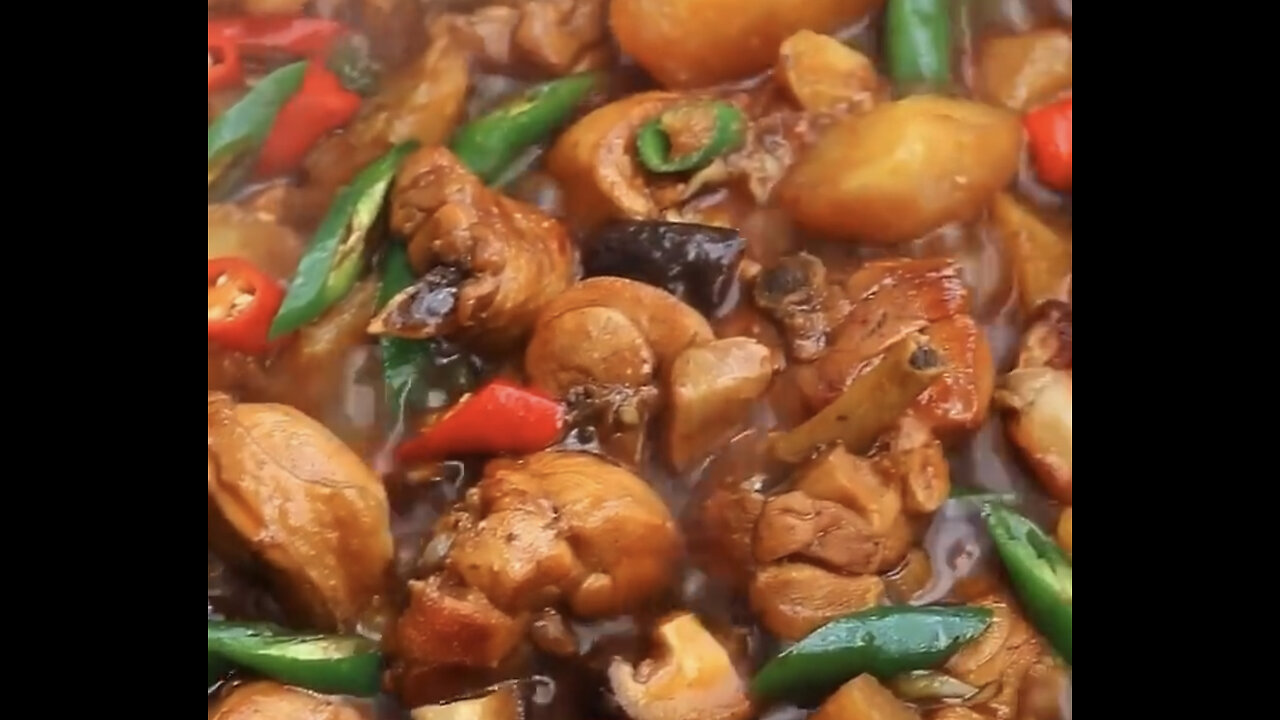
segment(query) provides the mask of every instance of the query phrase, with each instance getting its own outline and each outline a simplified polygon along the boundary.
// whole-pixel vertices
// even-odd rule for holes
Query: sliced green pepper
[[[890,75],[899,88],[906,91],[933,90],[944,87],[951,82],[951,33],[950,0],[889,0],[886,10],[886,27],[888,66]]]
[[[209,201],[214,201],[226,193],[252,166],[252,156],[266,139],[279,111],[300,87],[307,62],[297,62],[277,69],[263,78],[234,105],[217,118],[208,128]]]
[[[217,657],[281,682],[321,692],[365,696],[376,695],[380,688],[381,655],[375,642],[363,637],[308,634],[298,634],[268,623],[241,623],[209,619],[208,624],[208,650],[211,658]]]
[[[1034,625],[1050,642],[1067,663],[1071,664],[1072,608],[1072,562],[1053,540],[1033,522],[1006,507],[990,504],[984,508],[984,517],[998,553],[1008,573],[1014,590]]]
[[[998,503],[1008,505],[1016,503],[1018,498],[1016,494],[1011,492],[1001,493],[988,491],[983,489],[969,488],[953,485],[949,494],[949,498],[974,503],[981,505],[987,503]]]
[[[486,183],[492,182],[525,149],[550,137],[570,116],[582,100],[600,81],[599,73],[580,73],[534,86],[517,98],[459,129],[451,142],[451,149],[461,162]]]
[[[668,110],[641,126],[636,135],[636,147],[639,158],[648,170],[659,173],[674,173],[701,169],[718,157],[741,147],[745,133],[745,117],[734,105],[721,101],[704,101],[678,106]],[[670,157],[671,143],[665,129],[668,123],[709,125],[706,131],[710,134],[700,148],[677,157]]]
[[[431,362],[432,355],[428,342],[385,336],[380,339],[386,401],[394,421],[399,422],[406,407],[419,407],[423,401],[423,390],[422,376]],[[383,260],[377,304],[379,310],[397,294],[414,283],[415,278],[403,243],[393,242],[387,247]]]
[[[884,680],[912,670],[930,669],[941,665],[964,644],[972,640],[985,630],[994,615],[990,608],[962,606],[948,607],[923,607],[897,606],[874,608],[831,621],[785,650],[766,664],[752,680],[752,692],[761,698],[803,701],[819,697],[851,678],[866,672]]]
[[[401,162],[418,144],[410,141],[396,146],[383,156],[363,169],[351,182],[340,190],[300,261],[283,301],[271,325],[268,338],[274,340],[312,321],[346,296],[358,279],[364,267],[366,239],[382,207],[387,190]]]
[[[211,653],[208,656],[208,686],[212,686],[226,674],[231,670],[231,665],[222,658]]]

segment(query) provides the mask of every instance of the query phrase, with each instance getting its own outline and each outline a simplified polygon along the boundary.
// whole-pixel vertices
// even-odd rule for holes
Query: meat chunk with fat
[[[480,519],[456,535],[448,565],[495,602],[512,608],[543,604],[562,596],[576,615],[591,617],[610,616],[636,608],[669,585],[682,547],[675,523],[663,501],[646,483],[628,471],[590,454],[542,452],[520,460],[492,460],[479,486]]]
[[[1021,450],[1040,483],[1059,500],[1067,504],[1072,503],[1072,386],[1071,355],[1071,305],[1060,301],[1049,301],[1041,305],[1037,318],[1024,335],[1017,367],[1002,377],[996,401],[1006,412],[1006,429],[1010,438]]]
[[[749,587],[750,605],[766,630],[784,640],[798,640],[833,619],[876,606],[885,594],[885,582],[877,575],[842,575],[804,562],[784,562],[767,566],[756,573]]]
[[[245,561],[253,557],[270,571],[280,600],[299,617],[317,628],[350,630],[383,589],[392,554],[388,501],[382,482],[357,455],[319,423],[291,407],[274,404],[237,403],[222,393],[209,393],[208,445],[209,543],[224,559]]]
[[[886,349],[912,332],[923,332],[944,357],[946,371],[919,397],[911,412],[927,422],[934,431],[944,435],[977,428],[985,421],[994,385],[994,371],[988,341],[969,314],[969,292],[960,277],[958,263],[948,258],[878,260],[865,264],[846,281],[843,288],[850,309],[832,333],[828,349],[812,363],[799,368],[797,381],[813,409],[825,407],[857,377],[871,369]]]
[[[521,642],[530,621],[528,613],[508,614],[497,608],[478,590],[444,574],[435,574],[425,580],[415,580],[408,583],[409,605],[396,622],[392,639],[394,653],[398,660],[429,665],[457,665],[481,668],[498,666]]]
[[[452,153],[441,147],[426,147],[409,157],[399,171],[392,191],[391,224],[394,231],[407,240],[411,264],[422,279],[393,298],[369,326],[370,333],[411,338],[451,336],[490,348],[507,347],[526,336],[544,305],[570,285],[574,271],[574,254],[567,234],[557,221],[535,208],[490,189],[464,167]]]
[[[606,19],[606,0],[525,0],[521,2],[490,5],[468,13],[447,13],[436,20],[430,29],[433,35],[446,34],[464,44],[489,71],[507,75],[548,74],[556,76],[602,67],[609,61],[611,54]]]

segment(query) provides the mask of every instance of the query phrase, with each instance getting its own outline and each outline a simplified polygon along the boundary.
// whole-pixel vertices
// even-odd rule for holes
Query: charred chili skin
[[[885,24],[889,73],[899,90],[906,92],[937,90],[948,85],[951,80],[951,35],[950,0],[888,0]]]
[[[255,154],[269,135],[277,117],[285,105],[301,86],[308,63],[299,62],[281,67],[264,77],[234,105],[216,119],[208,129],[209,202],[213,202],[230,189],[252,167],[245,161]]]
[[[208,328],[208,340],[228,348],[250,354],[263,354],[272,344],[268,336],[269,325],[284,297],[284,292],[277,281],[244,259],[233,257],[225,257],[208,260],[208,278],[210,293]],[[242,296],[249,296],[248,302],[241,302]]]
[[[742,235],[733,229],[689,223],[626,220],[612,222],[598,229],[583,245],[582,256],[584,277],[603,276],[625,277],[661,288],[674,295],[709,317],[722,307],[737,281],[738,267],[745,251],[746,243]]]
[[[636,135],[636,150],[641,163],[652,173],[674,173],[698,170],[707,166],[716,158],[740,147],[744,139],[746,122],[742,112],[730,103],[716,100],[693,103],[669,109],[640,127]],[[713,123],[711,133],[706,142],[696,150],[677,157],[670,157],[671,143],[663,127],[664,119],[678,112],[703,112],[711,114]]]
[[[589,92],[598,86],[601,75],[591,72],[572,75],[535,86],[517,98],[459,129],[450,143],[450,148],[463,164],[487,184],[497,179],[505,168],[525,149],[548,138],[565,123]]]
[[[366,167],[347,185],[340,190],[300,260],[283,301],[271,324],[270,339],[282,336],[314,320],[347,295],[357,281],[365,266],[367,238],[381,212],[388,188],[405,157],[416,148],[416,143],[410,141],[397,146]]]
[[[983,510],[983,515],[996,549],[1009,576],[1014,591],[1037,630],[1044,635],[1067,663],[1071,664],[1072,608],[1072,569],[1070,560],[1050,537],[1033,522],[1003,505],[987,504]]]
[[[299,634],[269,623],[241,623],[210,619],[208,623],[208,649],[211,678],[216,661],[220,659],[280,682],[324,693],[370,696],[379,693],[382,656],[376,643],[363,637],[309,634]]]
[[[842,683],[862,673],[885,679],[913,670],[930,669],[941,665],[966,643],[974,639],[986,629],[993,616],[991,608],[965,606],[943,607],[896,606],[875,608],[834,620],[816,630],[769,661],[752,680],[751,690],[757,697],[772,700],[784,699],[804,702],[818,698]]]
[[[477,454],[527,454],[542,450],[555,443],[562,435],[565,423],[565,409],[559,402],[539,392],[499,379],[490,383],[473,394],[465,397],[439,419],[427,427],[416,437],[405,442],[397,449],[396,456],[400,462],[443,458],[451,456]]]

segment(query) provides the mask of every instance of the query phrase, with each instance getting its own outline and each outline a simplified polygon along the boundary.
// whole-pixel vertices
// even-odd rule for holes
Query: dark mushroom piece
[[[638,220],[613,221],[594,232],[583,246],[583,267],[585,276],[615,276],[640,281],[666,290],[707,316],[713,316],[725,303],[735,287],[738,266],[745,252],[746,240],[735,229],[690,223]]]

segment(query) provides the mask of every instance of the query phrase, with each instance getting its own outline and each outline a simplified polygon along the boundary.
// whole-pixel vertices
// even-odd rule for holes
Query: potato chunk
[[[975,219],[994,194],[1010,182],[1017,171],[1022,129],[1015,113],[969,101],[922,95],[878,106],[868,113],[844,118],[810,149],[779,186],[779,199],[801,225],[830,238],[873,244],[893,244],[916,238],[944,224]]]

